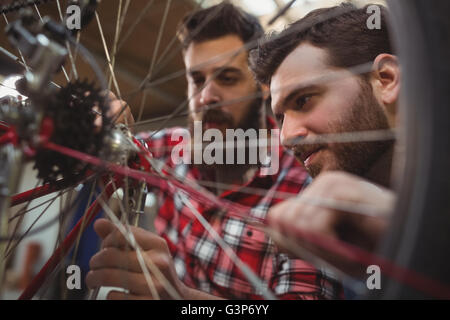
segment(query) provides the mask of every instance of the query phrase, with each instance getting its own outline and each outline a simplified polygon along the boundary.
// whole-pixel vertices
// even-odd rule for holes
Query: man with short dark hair
[[[359,9],[348,3],[336,7],[321,9],[312,12],[282,32],[262,41],[258,49],[252,53],[251,66],[259,81],[270,86],[272,98],[272,108],[281,126],[281,142],[292,150],[314,179],[310,186],[296,199],[292,199],[271,208],[268,218],[271,226],[308,247],[312,252],[350,272],[360,272],[353,264],[341,259],[338,254],[327,252],[318,245],[304,240],[304,232],[310,232],[334,239],[347,241],[373,251],[387,224],[387,218],[394,201],[394,194],[389,190],[392,158],[394,146],[390,130],[395,127],[397,106],[400,88],[400,71],[397,59],[392,52],[386,21],[387,10],[381,6],[381,28],[370,30],[367,26],[368,17],[367,6]],[[382,137],[376,141],[365,141],[364,132],[387,133],[387,139]],[[361,138],[351,142],[339,142],[339,138],[349,133]],[[373,209],[370,214],[360,208]],[[279,246],[283,246],[283,241],[278,241]]]
[[[288,194],[296,195],[309,177],[294,157],[281,150],[278,158],[280,169],[270,175],[265,175],[261,164],[242,163],[226,164],[175,164],[172,151],[180,141],[171,139],[178,129],[168,129],[154,134],[150,133],[141,135],[155,159],[163,162],[169,172],[175,173],[183,181],[195,181],[204,186],[224,203],[233,203],[242,208],[243,216],[232,214],[225,209],[188,199],[189,195],[179,191],[169,194],[153,189],[157,195],[159,210],[155,225],[158,235],[136,228],[132,229],[134,236],[144,251],[145,256],[159,268],[167,283],[152,272],[152,280],[158,296],[162,298],[205,299],[225,298],[230,299],[246,299],[274,297],[285,299],[311,299],[332,298],[340,296],[340,284],[301,259],[290,259],[287,255],[277,252],[270,237],[251,221],[264,220],[268,208],[279,202]],[[202,130],[214,129],[216,134],[225,133],[230,129],[273,129],[275,124],[270,118],[265,117],[261,86],[254,79],[248,65],[248,48],[244,45],[262,36],[262,29],[257,20],[227,2],[189,15],[183,20],[179,34],[183,47],[183,56],[187,72],[189,104],[189,132],[194,134],[196,122],[200,121]],[[141,269],[134,251],[126,251],[127,243],[110,221],[103,219],[95,223],[95,229],[102,239],[102,250],[91,259],[91,270],[86,280],[89,287],[109,286],[124,287],[128,293],[114,291],[109,294],[109,299],[125,299],[156,298],[151,289]],[[193,214],[194,209],[209,223],[208,228]],[[221,237],[232,253],[216,241],[215,234]],[[114,110],[120,109],[120,100],[111,105]],[[247,265],[243,270],[237,259]],[[192,140],[182,142],[190,145]],[[254,279],[249,272],[261,280]]]

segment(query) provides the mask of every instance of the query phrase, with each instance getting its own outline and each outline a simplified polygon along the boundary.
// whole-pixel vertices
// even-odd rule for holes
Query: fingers
[[[137,257],[136,251],[124,250],[112,247],[109,247],[101,250],[92,257],[90,261],[90,270],[96,270],[104,268],[115,268],[127,270],[133,272],[142,272],[141,265]],[[149,251],[143,252],[144,258],[144,263],[153,262],[153,264],[162,268],[166,268],[169,267],[160,251],[156,250],[151,250]]]
[[[129,227],[134,236],[137,243],[143,250],[160,249],[164,249],[167,245],[165,240],[154,234],[148,231],[139,228]],[[119,230],[116,229],[107,236],[102,243],[102,248],[114,247],[123,249],[131,247],[128,241]]]
[[[129,241],[125,238],[123,234],[118,230],[112,222],[106,219],[98,219],[94,225],[94,229],[103,241],[102,242],[102,248],[106,248],[113,247],[121,249],[131,248]],[[160,249],[166,249],[167,245],[166,241],[162,238],[153,233],[140,228],[130,227],[130,230],[134,236],[137,243],[143,250]]]
[[[122,292],[113,290],[109,292],[106,298],[108,300],[149,300],[153,298],[150,296],[142,296],[136,295],[129,293]]]
[[[93,270],[88,273],[86,277],[86,282],[87,286],[91,289],[104,286],[117,287],[123,288],[129,290],[131,294],[138,295],[150,295],[150,291],[147,283],[142,273],[136,273],[125,270],[109,268],[105,269]]]
[[[91,258],[89,265],[91,270],[96,270],[104,268],[116,268],[126,270],[133,272],[141,272],[141,268],[136,255],[136,251],[122,250],[115,248],[108,248],[101,250]]]
[[[102,218],[99,218],[94,224],[94,229],[95,231],[99,236],[102,240],[106,238],[106,236],[114,230],[116,229],[113,223],[106,219]]]
[[[112,100],[109,99],[107,100],[109,104],[108,116],[111,117],[115,116],[121,112],[122,110],[127,104],[125,101],[116,99]],[[125,110],[124,113],[122,115],[125,113]]]
[[[118,287],[130,290],[130,293],[136,295],[149,295],[151,291],[148,283],[146,279],[144,270],[148,270],[153,280],[152,282],[160,296],[170,298],[166,291],[166,282],[174,283],[177,279],[175,270],[167,246],[163,250],[157,249],[142,251],[143,264],[141,264],[136,251],[132,250],[123,250],[120,248],[107,246],[91,258],[90,263],[90,271],[86,278],[86,283],[89,288],[106,286],[111,287]],[[105,238],[113,239],[113,235],[117,235],[116,230],[112,230]],[[161,238],[157,240],[166,243]],[[160,273],[155,273],[154,267]],[[117,298],[124,298],[120,294]]]
[[[134,124],[135,121],[130,108],[125,101],[119,100],[113,92],[109,91],[102,91],[102,95],[106,96],[106,103],[109,107],[108,111],[107,116],[114,119],[116,123],[125,123],[129,125]],[[99,114],[94,122],[96,128],[101,128],[102,124],[102,118]],[[113,118],[117,117],[117,119]]]
[[[274,206],[270,209],[267,218],[269,225],[273,228],[282,233],[286,230],[286,226],[287,222],[295,220],[294,213],[295,215],[295,208],[292,207],[293,203],[293,199],[289,199]]]
[[[305,230],[319,232],[327,232],[331,231],[330,228],[335,222],[333,217],[335,217],[334,213],[326,209],[317,206],[311,205],[301,199],[303,197],[298,197],[283,202],[271,208],[268,214],[268,222],[270,226],[282,233],[286,233],[291,235],[295,234],[295,230]]]
[[[148,251],[144,253],[146,265],[150,260],[162,274],[162,278],[157,277],[151,272],[152,283],[148,283],[137,258],[135,251],[124,251],[114,248],[103,249],[91,259],[90,264],[91,270],[86,277],[86,283],[89,288],[104,287],[118,287],[128,289],[131,294],[142,296],[149,295],[151,291],[149,285],[153,285],[155,290],[163,297],[167,295],[164,283],[166,281],[172,282],[174,278],[171,274],[172,269],[169,260],[166,255],[156,251]]]
[[[112,118],[117,117],[118,117],[115,122],[118,123],[125,123],[129,125],[134,123],[134,119],[130,108],[125,101],[121,100],[120,100],[111,92],[110,91],[107,97],[107,102],[109,106],[108,116]]]
[[[333,207],[326,205],[321,205],[321,199],[328,199],[338,202],[360,204],[379,207],[386,206],[388,209],[392,205],[394,197],[391,193],[366,182],[360,178],[345,174],[333,172],[328,172],[317,177],[314,181],[299,197],[288,200],[271,208],[268,214],[267,220],[270,226],[324,260],[330,262],[341,269],[351,274],[360,275],[362,270],[360,265],[349,258],[354,254],[343,247],[339,247],[340,253],[331,252],[328,248],[316,242],[311,236],[318,236],[327,242],[335,240],[352,244],[370,251],[375,249],[376,245],[387,225],[387,220],[383,217],[373,217],[363,212],[359,213],[349,212],[339,207]],[[272,237],[279,248],[288,248],[284,237]]]
[[[338,239],[336,228],[340,215],[334,213],[329,210],[318,207],[307,205],[298,201],[298,199],[293,199],[297,201],[292,201],[286,205],[275,208],[275,212],[270,213],[271,217],[270,224],[280,233],[272,235],[272,239],[280,250],[294,256],[304,259],[310,259],[311,255],[324,261],[327,261],[340,269],[352,274],[359,275],[361,271],[358,264],[354,264],[338,254],[333,252],[316,242],[318,236],[324,240],[328,241],[334,239]],[[289,209],[296,213],[288,217],[284,216],[284,212],[288,213]],[[317,237],[311,238],[312,234]],[[305,252],[309,255],[303,256]],[[310,260],[313,263],[318,261]]]
[[[108,90],[105,90],[101,92],[101,95],[106,96],[104,97],[108,100],[117,100],[117,98],[115,94],[113,92]]]

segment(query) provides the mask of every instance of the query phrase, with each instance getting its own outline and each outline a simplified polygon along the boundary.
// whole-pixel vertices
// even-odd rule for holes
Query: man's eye
[[[234,84],[239,80],[236,77],[222,76],[221,77],[220,75],[219,80],[222,84],[228,85],[232,85]]]
[[[280,126],[280,128],[283,123],[284,119],[284,114],[276,114],[275,116],[276,120]]]
[[[192,81],[197,87],[203,85],[204,81],[204,78],[199,77],[197,78],[192,78]]]
[[[310,95],[305,95],[298,98],[296,101],[294,109],[297,111],[300,111],[309,101],[313,96],[312,94],[308,94]]]

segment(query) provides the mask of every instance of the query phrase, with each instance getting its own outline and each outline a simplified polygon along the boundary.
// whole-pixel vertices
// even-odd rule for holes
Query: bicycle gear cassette
[[[44,111],[44,116],[53,119],[53,131],[49,141],[62,146],[94,156],[98,156],[100,152],[107,129],[110,128],[110,120],[106,116],[107,112],[106,99],[94,85],[85,80],[70,83],[65,87],[61,88],[58,92],[49,102]],[[38,171],[38,178],[43,179],[47,183],[53,183],[62,178],[64,185],[71,185],[79,182],[90,165],[79,160],[58,153],[53,151],[46,150],[41,148],[37,152],[35,159],[35,167]],[[102,126],[99,128],[95,126],[95,121],[99,113],[102,117]]]

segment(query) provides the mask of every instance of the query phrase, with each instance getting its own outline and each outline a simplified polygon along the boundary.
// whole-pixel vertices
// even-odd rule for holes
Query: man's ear
[[[400,92],[400,80],[401,76],[400,67],[396,56],[389,54],[380,54],[375,59],[373,65],[372,75],[376,92],[378,97],[384,105],[388,108],[388,112],[395,114],[395,110],[389,110],[389,108],[394,108],[396,107]]]

